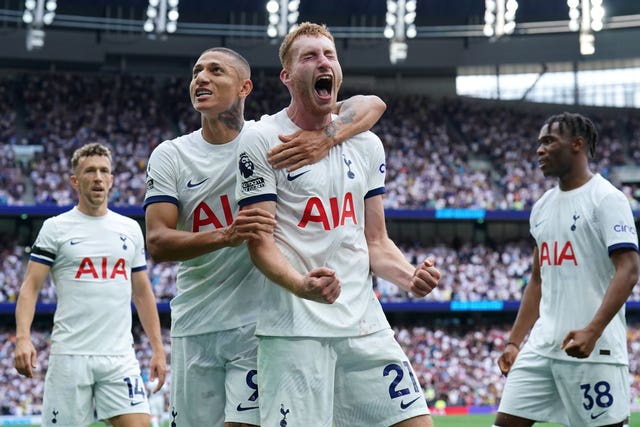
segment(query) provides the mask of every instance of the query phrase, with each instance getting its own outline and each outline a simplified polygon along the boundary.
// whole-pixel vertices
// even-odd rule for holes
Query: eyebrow
[[[210,61],[202,63],[196,63],[193,68],[193,70],[200,69],[209,68],[213,66],[217,66],[224,69],[226,67],[216,60],[212,60],[214,61]]]

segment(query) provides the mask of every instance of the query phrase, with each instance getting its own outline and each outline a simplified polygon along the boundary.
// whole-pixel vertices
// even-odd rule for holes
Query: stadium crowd
[[[71,205],[73,201],[66,174],[68,159],[73,149],[86,142],[98,142],[110,145],[115,149],[115,180],[110,205],[140,205],[144,196],[146,162],[150,153],[160,142],[199,127],[199,119],[186,100],[187,79],[136,76],[52,73],[30,73],[0,77],[0,93],[11,93],[14,107],[5,102],[0,105],[0,162],[2,166],[0,204]],[[538,170],[534,160],[538,128],[547,113],[529,111],[523,112],[509,105],[467,100],[462,98],[437,100],[419,95],[390,97],[380,94],[388,104],[387,112],[373,130],[382,138],[387,150],[387,182],[386,209],[434,209],[443,207],[528,210],[533,203],[550,185]],[[613,167],[631,163],[636,159],[640,142],[640,119],[629,111],[614,119],[593,114],[603,140],[593,167],[607,177]],[[254,77],[255,87],[247,102],[246,117],[252,120],[283,107],[287,98],[284,86],[279,81],[259,75]],[[629,185],[625,190],[636,209],[640,196],[637,185]],[[26,156],[24,146],[39,148]],[[627,126],[617,126],[622,120]]]
[[[436,263],[444,273],[439,286],[423,301],[432,302],[465,301],[519,301],[530,274],[532,258],[532,243],[526,239],[499,244],[486,244],[466,242],[458,246],[441,245],[425,246],[417,244],[405,244],[400,246],[409,261],[414,264],[430,255],[434,256]],[[0,290],[0,302],[15,302],[24,273],[28,257],[24,247],[15,245],[9,237],[5,236],[0,242],[0,280],[4,284]],[[155,263],[148,258],[148,273],[158,302],[168,303],[177,293],[175,282],[178,267],[177,263]],[[383,279],[375,278],[374,289],[381,302],[422,301]],[[52,303],[56,301],[55,288],[48,278],[40,292],[38,303]],[[636,286],[629,301],[640,301],[640,286]]]
[[[433,407],[438,399],[450,406],[493,406],[499,402],[504,381],[495,362],[503,350],[509,332],[510,322],[473,316],[462,318],[454,317],[431,320],[411,325],[399,324],[394,325],[396,336],[412,363],[428,404]],[[44,378],[47,366],[50,333],[45,325],[40,329],[35,328],[31,335],[38,354],[36,374],[30,379],[18,375],[13,365],[12,355],[16,332],[6,327],[0,328],[0,415],[22,415],[39,414],[41,410]],[[628,331],[630,368],[631,395],[634,402],[640,403],[640,318],[630,322]],[[143,371],[143,376],[147,375],[152,350],[137,325],[134,330],[136,352]],[[167,357],[170,358],[169,329],[163,329],[163,340]],[[169,402],[170,376],[164,390],[165,402]]]
[[[115,180],[110,202],[111,206],[140,206],[144,197],[146,161],[159,142],[200,127],[199,117],[186,100],[187,80],[179,78],[57,73],[27,73],[0,76],[0,205],[73,205],[73,192],[68,183],[69,158],[73,150],[86,142],[99,142],[113,147]],[[467,208],[527,210],[552,184],[544,179],[533,160],[539,128],[548,112],[524,112],[505,104],[457,99],[434,100],[424,96],[383,97],[389,108],[374,130],[381,138],[387,150],[386,209],[422,209]],[[497,405],[504,381],[495,363],[504,346],[510,322],[475,318],[428,320],[421,324],[395,325],[396,336],[411,359],[429,404],[442,399],[449,405]],[[501,243],[464,242],[457,245],[406,243],[401,248],[412,263],[434,254],[438,267],[445,273],[440,285],[426,301],[520,300],[531,269],[532,242],[525,239]],[[0,410],[3,415],[38,414],[41,407],[43,379],[48,357],[49,333],[36,329],[32,335],[38,352],[38,375],[32,379],[17,376],[11,356],[15,339],[14,328],[0,325]],[[602,139],[593,168],[608,178],[615,166],[640,163],[640,116],[621,111],[616,119],[590,114],[598,126]],[[13,234],[3,232],[0,236],[0,302],[15,302],[30,248],[17,242]],[[247,118],[256,119],[285,105],[288,96],[279,81],[258,75],[246,109]],[[148,261],[149,273],[158,302],[168,302],[175,294],[176,263],[156,263]],[[630,323],[628,335],[633,400],[640,400],[640,322]],[[414,301],[411,296],[383,280],[375,280],[375,291],[382,302]],[[148,366],[151,350],[140,329],[135,330],[136,350],[144,371]],[[640,186],[630,183],[622,186],[634,209],[640,209]],[[42,288],[39,301],[45,303],[55,302],[55,289],[48,281]],[[163,330],[166,353],[170,354],[168,330]],[[635,286],[631,301],[640,301],[640,287]]]
[[[435,256],[436,262],[446,273],[441,284],[427,297],[428,301],[520,300],[522,289],[530,272],[531,256],[531,246],[526,240],[489,247],[488,245],[467,243],[457,248],[442,245],[427,247],[412,245],[403,245],[402,249],[410,262],[415,263],[429,255]],[[0,275],[3,285],[0,291],[0,302],[15,302],[24,273],[28,257],[24,247],[15,245],[9,237],[0,246],[2,268]],[[148,263],[148,272],[158,302],[169,302],[176,293],[175,281],[177,272],[177,263],[155,263],[149,258]],[[418,301],[413,296],[382,279],[377,279],[374,286],[379,299],[383,302]],[[56,301],[55,288],[48,278],[40,292],[39,303],[51,303]],[[634,296],[640,300],[640,290]]]

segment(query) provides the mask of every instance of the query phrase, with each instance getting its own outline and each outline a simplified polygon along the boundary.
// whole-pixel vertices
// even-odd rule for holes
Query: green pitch
[[[435,427],[491,427],[495,419],[495,414],[489,414],[489,415],[449,416],[433,416]],[[562,425],[545,423],[543,424],[535,424],[537,425],[547,427],[560,427]]]
[[[455,416],[433,416],[435,427],[486,427],[491,426],[495,418],[495,415],[492,414],[488,415]],[[630,427],[640,427],[640,413],[633,413],[631,419]],[[552,427],[562,427],[557,424],[541,423],[535,426]],[[101,423],[95,423],[89,427],[105,427],[105,424]],[[167,421],[162,427],[169,427],[169,423]],[[26,426],[29,427],[40,427],[36,425]]]
[[[492,425],[495,419],[494,413],[489,415],[452,416],[434,416],[434,423],[435,427],[487,427]],[[633,413],[631,417],[630,427],[640,427],[640,413]],[[534,426],[549,427],[562,427],[558,424],[546,423],[538,423]]]

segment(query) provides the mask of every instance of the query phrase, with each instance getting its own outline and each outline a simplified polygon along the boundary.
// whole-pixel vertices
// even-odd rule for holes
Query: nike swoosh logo
[[[237,411],[246,411],[256,409],[258,409],[258,406],[254,406],[246,407],[241,406],[241,404],[238,404],[237,408]]]
[[[293,175],[290,173],[287,174],[287,179],[288,181],[292,181],[298,178],[308,172],[310,171],[309,170]]]
[[[68,243],[70,243],[70,245],[75,245],[81,243],[81,241],[79,240],[72,240]]]
[[[193,188],[198,186],[202,184],[209,179],[207,178],[206,178],[201,181],[193,184],[191,180],[188,181],[187,186],[189,188]]]
[[[534,228],[539,226],[540,225],[545,222],[545,220],[541,220],[543,221],[540,221],[534,225]]]
[[[409,407],[418,400],[421,398],[419,397],[418,397],[414,399],[407,403],[406,403],[403,401],[402,400],[400,406],[403,410],[408,408]]]
[[[591,419],[594,420],[596,419],[607,412],[608,411],[604,411],[600,413],[595,415],[593,414],[590,415]]]
[[[144,403],[144,401],[141,401],[137,402],[130,402],[131,407],[132,406],[136,406],[140,404]]]

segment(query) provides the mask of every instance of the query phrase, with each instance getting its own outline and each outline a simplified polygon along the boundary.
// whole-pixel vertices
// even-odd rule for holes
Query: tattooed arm
[[[269,152],[268,160],[274,168],[286,168],[291,172],[303,166],[314,163],[326,156],[330,148],[357,134],[370,129],[380,118],[386,109],[386,105],[379,97],[372,95],[357,95],[338,103],[334,112],[338,114],[337,118],[323,129],[315,131],[308,131],[302,130],[290,135],[278,135],[283,143],[275,147]]]

